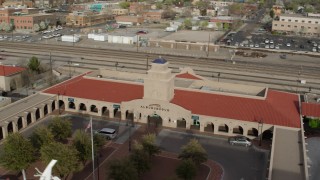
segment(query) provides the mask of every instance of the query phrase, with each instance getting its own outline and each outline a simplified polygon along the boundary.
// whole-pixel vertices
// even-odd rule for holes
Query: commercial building
[[[36,9],[31,8],[23,9],[3,8],[1,9],[0,10],[0,23],[4,22],[11,25],[15,28],[16,31],[20,31],[33,32],[34,30],[34,25],[37,24],[41,24],[39,23],[44,22],[47,24],[51,24],[55,25],[56,23],[56,19],[54,15],[52,14],[39,13]]]
[[[15,90],[15,89],[23,87],[24,84],[22,80],[23,73],[26,69],[21,67],[17,67],[11,66],[0,65],[0,89],[5,92]]]
[[[143,13],[144,22],[145,21],[150,22],[160,22],[162,20],[162,16],[163,10],[150,10]]]
[[[138,25],[143,23],[144,22],[144,18],[141,16],[119,16],[115,17],[115,19],[118,24],[131,25]]]
[[[311,14],[308,15],[310,16],[305,16],[298,14],[283,14],[281,15],[280,15],[278,20],[273,20],[272,25],[272,31],[287,32],[285,33],[295,34],[306,35],[319,36],[320,34],[320,18],[315,15]]]
[[[79,27],[84,27],[89,26],[106,23],[107,21],[112,19],[113,18],[112,15],[105,13],[101,13],[89,11],[74,11],[73,13],[69,13],[69,14],[66,18],[66,25],[70,26]]]

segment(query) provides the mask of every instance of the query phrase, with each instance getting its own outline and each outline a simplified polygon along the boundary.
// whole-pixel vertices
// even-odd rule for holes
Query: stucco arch
[[[229,126],[226,124],[220,124],[218,128],[219,133],[220,132],[223,132],[228,133],[229,131]]]
[[[74,102],[68,102],[68,108],[71,109],[76,109],[76,107]]]
[[[43,110],[43,111],[45,117],[48,113],[48,106],[49,105],[45,104]]]
[[[16,79],[11,79],[10,82],[10,91],[16,90],[17,88],[17,84]]]
[[[270,129],[266,129],[268,130],[263,131],[262,135],[262,139],[265,140],[272,140],[273,136],[273,131]]]
[[[207,132],[214,133],[214,127],[215,127],[214,123],[210,122],[207,122],[206,126],[204,127],[204,131]]]
[[[7,130],[8,134],[11,133],[15,132],[14,131],[14,122],[12,121],[10,121],[7,126]]]
[[[0,139],[1,141],[4,137],[2,128],[4,127],[0,126]]]
[[[40,109],[38,107],[35,112],[35,119],[38,120],[40,119]]]
[[[239,126],[234,126],[232,130],[233,134],[238,134],[243,135],[244,131],[242,126],[238,125]]]
[[[259,133],[257,129],[255,128],[251,128],[247,130],[249,131],[246,133],[250,136],[258,137]]]
[[[97,106],[93,104],[93,105],[90,106],[90,112],[97,113],[98,113],[98,107]]]
[[[101,109],[101,113],[103,117],[104,116],[109,117],[109,112],[110,114],[109,109],[107,106],[103,106]]]
[[[150,114],[152,115],[148,115],[147,118],[148,126],[151,126],[149,125],[157,127],[162,126],[163,120],[161,116],[157,114]]]
[[[22,117],[19,117],[17,121],[17,125],[18,131],[23,128],[23,121]]]
[[[56,108],[56,104],[55,106],[56,101],[54,100],[53,99],[51,106],[51,111],[54,111]]]
[[[65,109],[65,104],[63,100],[59,100],[58,103],[58,107],[59,111],[62,110],[64,111]]]
[[[80,103],[79,106],[79,111],[87,111],[87,109],[86,104],[82,103]]]
[[[27,126],[28,125],[32,123],[32,117],[30,112],[29,111],[26,117],[27,122]]]

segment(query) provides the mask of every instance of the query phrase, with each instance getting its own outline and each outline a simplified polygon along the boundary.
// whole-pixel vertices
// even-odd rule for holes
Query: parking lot
[[[236,33],[230,33],[225,37],[224,42],[228,45],[239,47],[250,48],[272,49],[289,50],[295,51],[314,52],[319,52],[320,54],[320,39],[308,37],[300,37],[273,35],[266,32],[262,32],[259,34],[252,34],[249,36],[245,36],[243,32],[241,31],[240,31]]]

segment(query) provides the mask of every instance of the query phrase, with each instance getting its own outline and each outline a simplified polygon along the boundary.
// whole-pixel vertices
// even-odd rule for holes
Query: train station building
[[[132,119],[135,122],[155,124],[157,126],[191,129],[216,134],[229,136],[238,135],[244,135],[250,138],[254,138],[263,132],[266,137],[272,138],[272,133],[274,126],[279,126],[290,129],[296,130],[300,130],[301,122],[299,107],[300,101],[298,95],[269,89],[265,87],[261,87],[227,83],[214,81],[197,75],[189,68],[182,69],[180,73],[174,74],[169,67],[169,63],[164,58],[154,59],[151,67],[146,74],[115,71],[102,69],[84,74],[52,87],[41,93],[48,96],[53,95],[57,96],[55,107],[58,107],[68,112],[80,113],[109,118],[118,118],[122,120]]]

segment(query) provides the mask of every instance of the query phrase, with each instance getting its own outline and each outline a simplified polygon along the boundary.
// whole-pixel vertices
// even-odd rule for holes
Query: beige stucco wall
[[[10,89],[10,85],[11,81],[14,81],[16,85],[16,88],[20,88],[23,87],[22,77],[21,73],[19,73],[14,75],[8,76],[0,76],[0,89],[5,90],[3,91],[8,91],[12,90]]]

